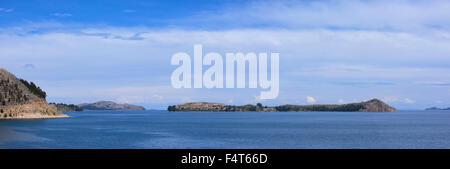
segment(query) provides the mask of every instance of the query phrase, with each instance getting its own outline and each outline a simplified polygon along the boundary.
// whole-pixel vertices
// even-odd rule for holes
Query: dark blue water
[[[0,148],[450,148],[450,111],[404,111],[393,113],[330,112],[239,112],[205,113],[154,111],[86,111],[82,112],[67,113],[72,118],[39,120],[22,120],[0,121]]]

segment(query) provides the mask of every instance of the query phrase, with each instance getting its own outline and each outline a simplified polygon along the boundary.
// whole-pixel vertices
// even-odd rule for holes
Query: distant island
[[[450,110],[450,107],[446,108],[445,108],[431,107],[429,108],[424,109],[427,110]]]
[[[118,104],[114,102],[110,101],[98,101],[100,102],[90,103],[85,103],[77,105],[79,107],[86,110],[147,110],[142,106],[135,105],[129,104]]]
[[[52,118],[56,118],[69,117],[59,111],[58,111],[55,105],[49,105],[46,100],[46,93],[42,89],[32,82],[20,79],[4,69],[0,68],[0,119],[29,119]]]
[[[333,104],[301,105],[285,105],[269,107],[268,106],[264,106],[260,103],[253,105],[249,104],[241,106],[228,105],[219,103],[203,102],[195,102],[178,105],[169,106],[167,111],[186,112],[397,112],[396,109],[377,99],[373,99],[368,101],[357,103],[342,104],[340,105]]]
[[[72,104],[56,103],[48,103],[51,105],[55,105],[58,111],[63,112],[79,112],[83,111],[83,108],[80,107],[76,105]]]

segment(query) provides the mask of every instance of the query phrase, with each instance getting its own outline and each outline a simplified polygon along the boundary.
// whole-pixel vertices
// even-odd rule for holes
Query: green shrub
[[[37,86],[32,82],[29,83],[29,82],[23,79],[19,79],[31,92],[41,98],[46,98],[46,92],[44,92],[41,88]]]

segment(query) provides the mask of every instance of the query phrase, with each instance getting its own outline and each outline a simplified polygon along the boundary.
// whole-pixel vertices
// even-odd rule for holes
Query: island
[[[424,109],[427,110],[450,110],[450,107],[446,108],[445,108],[431,107],[429,108]]]
[[[135,105],[124,103],[126,104],[118,104],[114,102],[110,101],[98,101],[100,102],[90,103],[85,103],[77,105],[79,107],[86,110],[147,110],[142,106]]]
[[[17,78],[16,76],[4,69],[0,68],[0,119],[33,119],[54,118],[58,118],[69,117],[59,111],[58,111],[55,105],[49,105],[46,100],[46,93],[42,89],[32,82]]]
[[[397,110],[378,99],[373,99],[363,102],[358,103],[340,104],[341,105],[333,104],[299,105],[284,105],[269,107],[271,106],[264,106],[260,103],[255,105],[249,104],[241,106],[228,105],[220,103],[204,102],[195,102],[187,103],[179,105],[173,105],[168,107],[168,111],[183,112],[397,112]]]

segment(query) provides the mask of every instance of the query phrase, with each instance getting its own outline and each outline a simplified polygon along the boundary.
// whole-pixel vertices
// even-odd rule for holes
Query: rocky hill
[[[30,84],[27,80],[19,79],[9,72],[4,69],[0,68],[0,119],[22,119],[45,118],[50,118],[69,117],[61,113],[57,109],[54,105],[48,105],[46,99],[46,93],[32,82]]]
[[[145,110],[145,108],[144,107],[130,104],[118,104],[114,102],[110,101],[98,101],[100,102],[92,103],[86,103],[77,105],[83,109],[90,110]]]
[[[248,104],[250,105],[239,106],[227,105],[219,103],[201,102],[196,102],[183,104],[179,105],[169,106],[167,110],[172,111],[198,112],[314,112],[318,111],[329,112],[331,111],[336,112],[394,112],[398,111],[394,108],[377,99],[373,99],[368,101],[358,103],[354,103],[337,105],[284,105],[271,107],[263,106],[260,104],[254,105]]]

